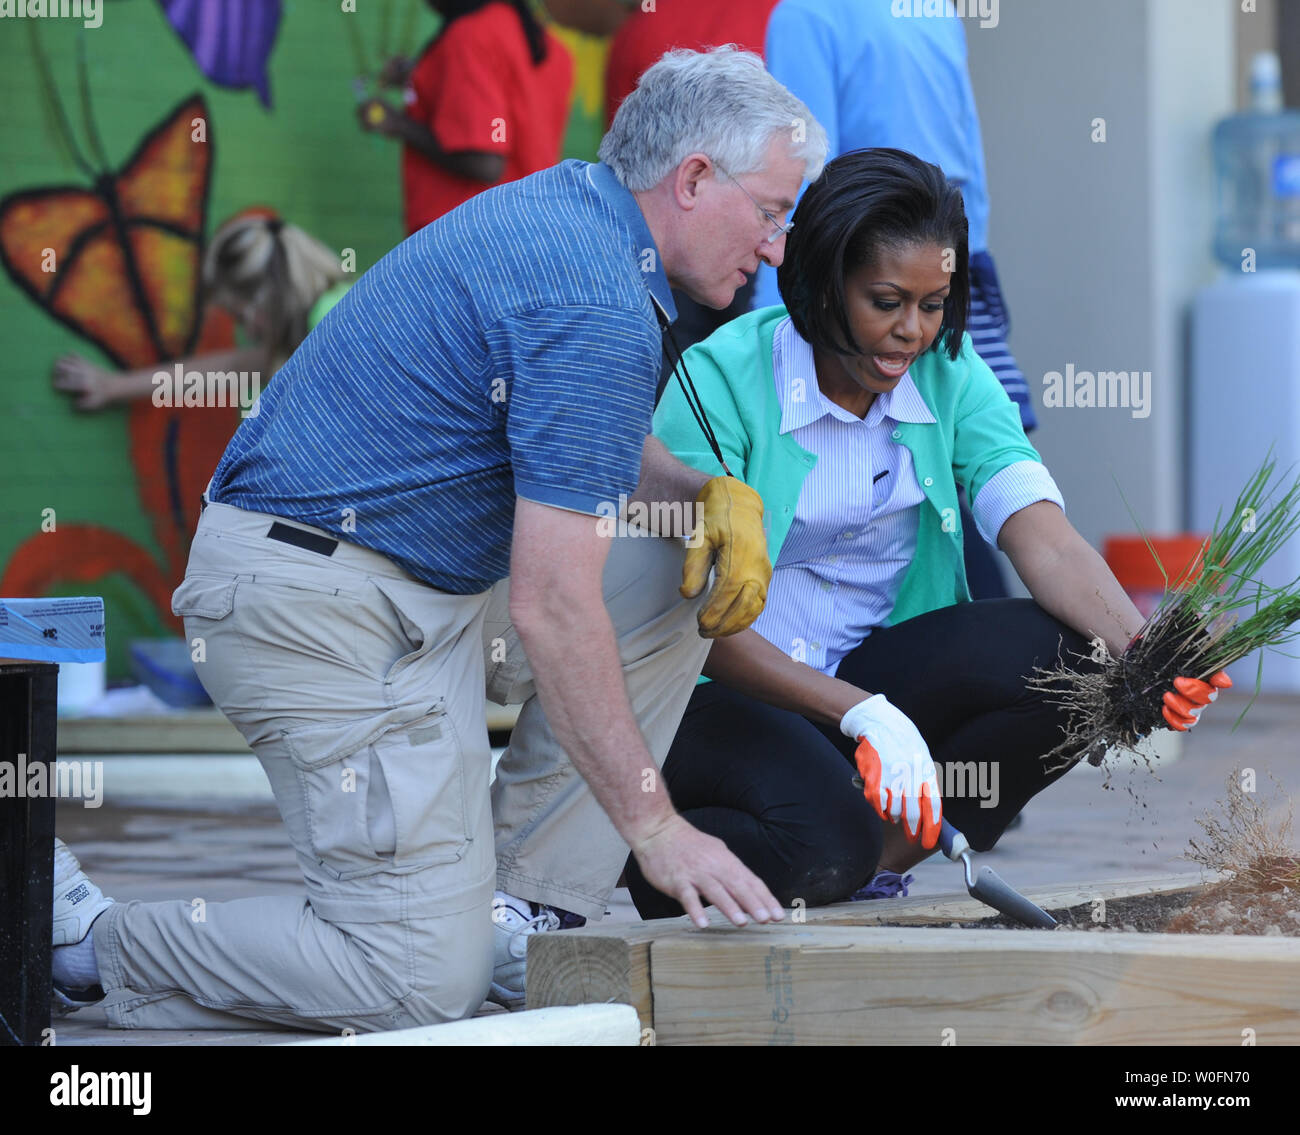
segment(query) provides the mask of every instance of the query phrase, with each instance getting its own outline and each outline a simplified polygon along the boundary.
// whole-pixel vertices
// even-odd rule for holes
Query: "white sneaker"
[[[111,905],[113,900],[105,897],[99,887],[89,880],[76,858],[63,841],[56,837],[54,851],[53,946],[73,945],[82,941],[89,932],[94,919]]]
[[[113,903],[84,873],[76,858],[63,841],[56,837],[54,843],[54,869],[52,937],[54,947],[73,946],[84,941],[95,919]],[[57,1015],[62,1016],[101,1000],[106,995],[99,984],[74,989],[54,981],[52,989],[52,1011]]]
[[[494,894],[492,914],[494,929],[495,964],[493,980],[488,993],[488,1000],[512,1010],[523,1008],[525,1003],[525,975],[527,940],[534,933],[557,930],[561,924],[560,917],[548,907],[540,906],[537,913],[533,913],[533,904],[498,891]]]

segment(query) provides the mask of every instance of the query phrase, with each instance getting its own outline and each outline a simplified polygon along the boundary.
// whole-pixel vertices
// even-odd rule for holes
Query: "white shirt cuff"
[[[1057,485],[1045,466],[1036,461],[1022,460],[1005,467],[986,482],[972,504],[972,512],[980,535],[990,546],[997,547],[997,538],[1002,526],[1011,515],[1029,505],[1043,500],[1052,501],[1064,510],[1063,498]]]

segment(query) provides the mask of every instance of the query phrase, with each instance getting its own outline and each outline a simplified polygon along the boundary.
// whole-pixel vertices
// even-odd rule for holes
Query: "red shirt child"
[[[406,116],[428,128],[443,150],[500,154],[506,161],[499,185],[554,165],[560,158],[573,81],[573,62],[562,42],[546,31],[546,57],[535,65],[518,12],[504,0],[493,0],[481,8],[452,21],[423,54],[410,73],[405,92]],[[407,231],[413,233],[488,187],[485,182],[445,171],[408,144],[403,146],[402,173]]]

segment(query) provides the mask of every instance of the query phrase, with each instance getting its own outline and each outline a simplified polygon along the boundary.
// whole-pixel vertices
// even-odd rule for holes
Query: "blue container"
[[[1300,267],[1300,110],[1271,114],[1245,113],[1221,121],[1214,130],[1213,141],[1217,188],[1214,254],[1225,266],[1240,271],[1248,261],[1246,249],[1253,249],[1256,268]]]
[[[168,705],[177,708],[183,708],[212,704],[199,680],[192,663],[189,644],[185,640],[184,639],[132,640],[129,645],[132,670],[137,679]]]
[[[1274,53],[1264,52],[1253,57],[1251,69],[1251,111],[1226,118],[1216,126],[1212,139],[1217,192],[1214,255],[1226,266],[1235,271],[1300,267],[1300,111],[1283,109],[1280,62]]]

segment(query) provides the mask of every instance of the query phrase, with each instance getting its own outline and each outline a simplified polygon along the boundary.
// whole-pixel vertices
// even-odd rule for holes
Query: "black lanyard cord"
[[[710,448],[727,476],[734,477],[725,460],[713,429],[686,366],[683,354],[676,340],[665,311],[652,296],[652,303],[662,330],[676,357],[673,361],[673,372],[686,399],[688,406],[705,436]]]

